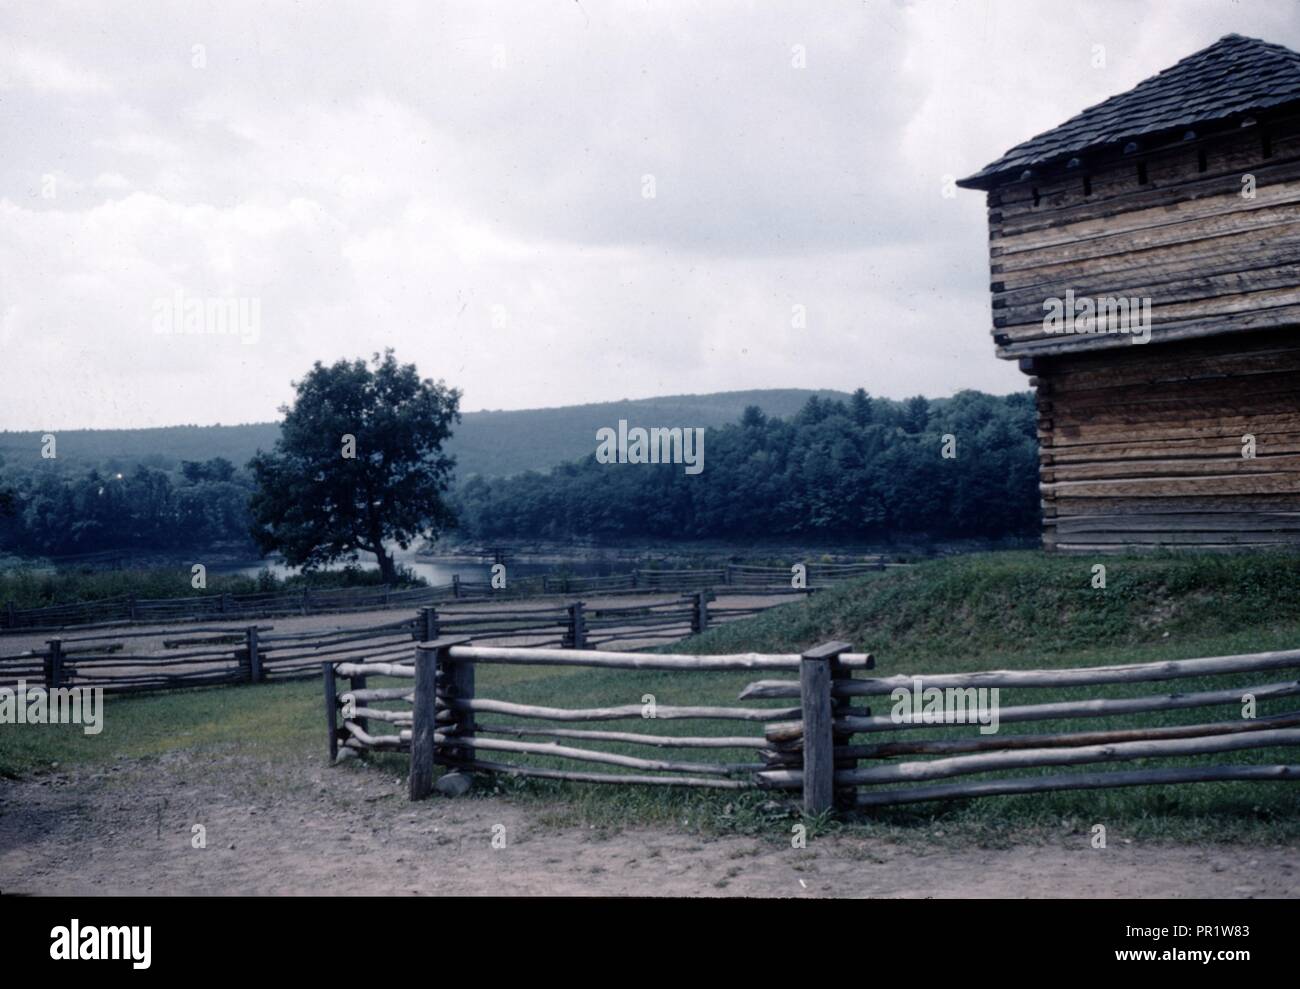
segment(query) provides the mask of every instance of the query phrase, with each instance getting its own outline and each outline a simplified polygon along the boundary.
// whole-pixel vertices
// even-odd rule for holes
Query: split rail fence
[[[771,593],[799,593],[791,584],[791,568],[730,565],[724,568],[668,570],[638,569],[624,574],[596,576],[537,575],[510,579],[506,589],[493,589],[488,581],[465,581],[456,576],[448,584],[399,590],[388,586],[242,594],[210,594],[161,599],[138,598],[133,595],[32,608],[16,608],[11,601],[0,609],[0,630],[13,631],[200,620],[211,621],[408,608],[455,600],[584,594],[612,596],[662,591],[687,591],[722,587]],[[857,563],[812,563],[807,566],[807,587],[816,589],[886,568],[883,558]]]
[[[634,641],[642,647],[673,641],[715,625],[758,614],[763,606],[717,605],[710,591],[698,591],[674,600],[628,605],[591,604],[580,600],[569,604],[480,609],[465,607],[442,611],[425,605],[413,616],[385,624],[297,632],[277,631],[273,625],[189,628],[181,630],[99,630],[47,640],[43,647],[0,658],[0,686],[102,687],[110,693],[138,692],[235,683],[255,683],[317,676],[322,659],[365,661],[411,660],[415,642],[453,634],[472,641],[528,640],[528,644],[582,649]],[[145,652],[137,648],[146,640],[161,641],[161,650]]]
[[[318,674],[322,657],[365,659],[409,657],[413,639],[419,636],[415,618],[381,625],[305,633],[276,633],[273,626],[189,628],[177,633],[120,631],[48,640],[44,648],[0,658],[0,687],[101,688],[107,693],[134,693],[197,687],[311,678]],[[145,652],[130,648],[144,639],[162,639],[162,651]]]
[[[979,689],[1047,690],[1070,694],[1093,687],[1190,680],[1196,689],[1204,678],[1252,679],[1267,672],[1300,667],[1300,650],[1112,666],[861,678],[855,674],[875,668],[872,657],[842,642],[829,642],[802,654],[680,655],[475,645],[447,635],[418,644],[413,662],[330,662],[323,665],[330,759],[344,750],[409,752],[411,799],[421,799],[435,786],[435,765],[451,776],[472,771],[581,782],[799,791],[807,813],[966,797],[1212,781],[1300,779],[1300,765],[1271,762],[1283,748],[1300,745],[1300,710],[1208,723],[1169,723],[1168,712],[1274,701],[1300,694],[1300,679],[1132,696],[1097,696],[1000,707],[999,726],[1104,718],[1125,720],[1128,725],[1097,730],[970,735],[977,726],[950,713],[942,720],[903,720],[853,705],[858,698],[891,698],[896,690],[939,689],[947,699],[973,703]],[[613,730],[602,723],[646,719],[645,704],[560,708],[483,695],[475,681],[478,666],[513,665],[679,673],[678,685],[703,672],[744,671],[798,673],[797,678],[757,680],[741,690],[738,703],[653,707],[654,721],[694,722],[693,734]],[[1054,768],[1141,761],[1136,769],[1054,773]],[[1199,756],[1212,757],[1185,765],[1149,766],[1147,760],[1184,760]],[[1266,761],[1225,762],[1231,755],[1252,750]],[[687,750],[685,758],[645,754],[645,748]],[[965,737],[916,737],[931,733],[950,734],[965,727]],[[636,681],[629,681],[628,697],[641,696]],[[690,755],[692,750],[710,750],[714,760]]]

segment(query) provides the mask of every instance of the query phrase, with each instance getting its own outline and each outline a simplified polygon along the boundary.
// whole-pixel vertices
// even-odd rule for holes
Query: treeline
[[[222,457],[204,461],[186,461],[170,471],[139,465],[125,473],[93,469],[71,477],[64,471],[11,468],[0,473],[0,548],[15,553],[49,556],[73,556],[113,550],[174,551],[224,546],[253,556],[248,505],[253,488],[250,475]]]
[[[710,538],[784,536],[988,538],[1034,535],[1038,525],[1037,452],[1034,409],[1029,392],[999,398],[970,390],[934,402],[919,396],[903,402],[875,399],[860,389],[846,402],[814,397],[791,419],[771,418],[751,405],[739,423],[706,431],[704,472],[688,477],[680,465],[602,464],[592,455],[544,473],[532,472],[507,479],[470,478],[457,492],[455,502],[462,535],[471,538]],[[686,426],[690,423],[632,422],[629,426]],[[949,436],[952,458],[942,455]]]
[[[745,409],[740,422],[706,430],[704,472],[688,477],[680,465],[597,464],[594,427],[586,442],[593,454],[542,473],[530,472],[501,480],[470,476],[450,497],[462,537],[469,539],[708,539],[780,537],[929,538],[935,539],[1033,536],[1038,523],[1037,452],[1032,397],[1027,393],[998,398],[969,390],[939,401],[918,397],[902,402],[874,399],[861,389],[846,401],[814,395],[789,418],[771,417],[754,405]],[[89,470],[75,467],[59,461],[0,464],[0,552],[57,557],[126,550],[160,553],[220,549],[236,554],[259,555],[250,537],[252,474],[223,457],[182,461],[168,468],[140,464],[114,471],[109,461]],[[636,419],[630,425],[690,426],[690,419]],[[943,457],[944,436],[953,437],[955,458]]]

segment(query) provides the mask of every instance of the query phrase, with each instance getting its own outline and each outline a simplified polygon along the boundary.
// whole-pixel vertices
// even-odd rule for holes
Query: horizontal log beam
[[[888,695],[897,689],[915,690],[918,680],[922,688],[957,689],[973,688],[1064,687],[1117,683],[1150,682],[1192,677],[1259,671],[1300,666],[1300,650],[1286,650],[1232,656],[1048,670],[1000,670],[921,676],[900,675],[889,677],[839,681],[833,691],[840,696],[865,696]],[[747,686],[740,694],[740,698],[798,696],[787,692],[796,681],[758,681]]]
[[[861,808],[936,800],[1057,791],[1228,781],[1300,781],[1300,765],[1253,766],[1253,765],[1186,768],[1148,769],[1131,771],[1082,773],[917,787],[899,790],[870,791],[857,794],[854,805]]]
[[[562,745],[555,742],[539,743],[451,735],[438,742],[445,748],[463,748],[474,750],[499,751],[613,765],[656,772],[675,772],[701,775],[730,777],[750,773],[765,768],[763,764],[719,764],[642,758]]]
[[[1300,695],[1300,681],[1285,681],[1276,683],[1186,694],[1152,695],[1130,698],[1098,699],[1003,707],[997,712],[1001,724],[1089,717],[1099,717],[1240,703],[1243,696],[1248,693],[1260,700]],[[925,728],[966,726],[956,722],[894,721],[891,716],[853,717],[836,719],[834,726],[838,732],[867,733]],[[801,736],[802,726],[798,719],[765,724],[765,738],[774,743],[793,740]]]
[[[1247,720],[1143,728],[1047,734],[1002,735],[976,738],[903,740],[864,745],[837,746],[837,757],[857,759],[889,758],[904,755],[933,755],[1035,748],[1085,746],[1149,739],[1182,738],[1244,733],[1287,727],[1300,727],[1300,712]],[[793,757],[797,758],[799,742],[783,744]]]
[[[459,699],[451,698],[445,702],[447,708],[454,711],[503,714],[517,717],[559,721],[644,719],[645,705],[636,704],[593,708],[562,708],[522,704],[485,698]],[[764,721],[771,717],[790,718],[801,713],[801,708],[746,708],[711,706],[673,706],[657,704],[654,710],[654,720],[700,719],[719,720]]]
[[[836,773],[836,785],[857,785],[907,781],[917,782],[992,771],[1049,766],[1063,766],[1153,758],[1171,758],[1285,746],[1300,746],[1300,729],[1286,728],[1238,734],[1166,740],[1146,740],[1064,748],[1042,748],[978,754],[845,770]]]
[[[382,676],[414,678],[415,671],[413,666],[384,663],[339,663],[335,669],[337,676]]]
[[[591,783],[680,786],[738,790],[755,788],[757,784],[749,781],[718,778],[679,776],[650,776],[634,774],[612,774],[543,769],[521,766],[516,764],[467,759],[453,759],[448,764],[459,768],[497,773],[509,776],[539,778]]]
[[[767,744],[761,737],[749,736],[676,736],[612,731],[514,726],[476,723],[475,731],[480,734],[499,734],[520,737],[549,737],[596,740],[670,748],[744,748],[763,749]]]
[[[841,770],[834,775],[837,787],[903,782],[915,782],[996,771],[1154,758],[1173,758],[1254,749],[1300,745],[1300,729],[1275,729],[1244,734],[1157,741],[1147,740],[1100,745],[1006,751]],[[759,780],[765,784],[786,786],[801,782],[802,770],[776,769],[757,773]]]
[[[507,664],[584,666],[652,670],[742,670],[755,669],[798,670],[800,654],[765,654],[753,653],[722,655],[660,655],[629,652],[609,652],[594,650],[560,650],[524,647],[456,646],[450,650],[450,660]],[[846,654],[840,658],[841,667],[857,669],[870,669],[872,660],[869,654]]]

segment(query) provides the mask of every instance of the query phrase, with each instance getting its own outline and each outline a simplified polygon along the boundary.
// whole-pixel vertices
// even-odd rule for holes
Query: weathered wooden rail
[[[469,641],[507,642],[525,639],[530,646],[548,645],[584,649],[616,642],[634,642],[643,645],[676,640],[709,627],[759,613],[763,607],[711,605],[711,592],[701,591],[673,599],[626,605],[593,604],[579,600],[566,605],[524,605],[478,609],[461,605],[449,610],[425,605],[413,616],[386,623],[321,631],[277,632],[274,626],[185,627],[181,630],[92,630],[46,640],[44,647],[0,658],[0,686],[16,686],[19,682],[47,687],[97,686],[114,693],[150,691],[225,684],[256,683],[316,676],[322,660],[410,661],[414,642],[452,634]],[[161,651],[124,651],[129,643],[163,639]]]
[[[759,590],[765,593],[798,593],[791,585],[791,568],[730,565],[712,570],[669,570],[637,569],[627,573],[603,576],[538,575],[511,579],[506,588],[493,589],[488,581],[466,581],[456,578],[447,584],[405,589],[382,586],[242,594],[200,594],[164,599],[137,598],[133,595],[31,608],[17,608],[10,602],[0,608],[0,632],[65,629],[198,620],[212,621],[409,608],[451,601],[557,595],[598,594],[603,597],[669,591],[696,591],[724,587]],[[823,587],[885,568],[882,558],[867,562],[846,564],[809,563],[807,588]]]
[[[465,774],[473,771],[582,782],[800,791],[806,812],[988,795],[1232,780],[1300,780],[1300,764],[1221,763],[1233,753],[1300,746],[1300,709],[1211,723],[1138,725],[1073,732],[982,734],[972,738],[907,738],[919,728],[946,732],[987,723],[954,716],[964,704],[933,718],[914,719],[906,707],[882,716],[852,705],[855,697],[896,697],[898,691],[959,692],[968,701],[981,689],[1072,689],[1221,676],[1248,677],[1300,666],[1300,650],[1085,668],[989,671],[916,677],[856,677],[874,666],[873,658],[839,641],[800,654],[668,655],[571,649],[476,646],[452,635],[419,643],[412,662],[331,662],[323,664],[330,752],[405,751],[410,755],[410,797],[419,800],[434,788],[436,765],[460,777],[446,792],[460,792]],[[476,689],[475,667],[498,664],[579,667],[636,672],[797,671],[798,679],[756,680],[740,691],[740,704],[653,705],[652,720],[700,722],[703,730],[690,734],[573,727],[574,723],[648,719],[644,702],[595,707],[553,707],[482,696]],[[998,727],[1008,723],[1125,716],[1300,696],[1300,679],[1177,693],[1049,701],[998,708]],[[1213,757],[1195,765],[1099,772],[1025,775],[1028,770],[1199,756]],[[732,761],[628,754],[639,748],[737,751]],[[536,764],[539,757],[561,763],[585,763],[622,771],[595,771]],[[719,724],[762,725],[762,733],[719,732]],[[853,744],[855,734],[902,736],[868,744]],[[374,677],[398,679],[398,686],[370,686]],[[763,703],[784,699],[798,702],[785,708]],[[933,783],[965,776],[985,777],[973,781]],[[637,696],[636,682],[629,679],[629,697]]]
[[[413,638],[420,637],[415,618],[385,624],[307,633],[275,633],[274,626],[187,628],[182,631],[118,631],[47,640],[44,648],[0,659],[0,686],[14,687],[21,683],[51,689],[65,687],[101,688],[107,693],[133,693],[207,686],[268,682],[315,677],[322,657],[379,659],[409,657]],[[131,642],[143,639],[163,639],[160,652],[125,651]]]
[[[428,794],[432,786],[435,763],[463,772],[476,770],[581,782],[665,784],[730,789],[757,787],[756,773],[768,766],[766,761],[731,762],[642,756],[522,738],[541,738],[612,742],[625,746],[649,746],[659,749],[766,750],[761,734],[687,735],[562,727],[567,722],[602,722],[626,720],[701,721],[716,730],[718,722],[739,722],[757,727],[770,720],[800,714],[804,708],[724,704],[676,705],[637,703],[589,708],[559,708],[479,696],[474,689],[474,670],[478,664],[540,665],[664,672],[737,671],[796,671],[809,662],[826,670],[826,659],[812,655],[671,655],[567,649],[473,646],[458,638],[446,637],[417,645],[414,662],[404,664],[324,663],[326,702],[332,758],[342,749],[409,750],[411,762],[410,791],[413,800]],[[597,772],[493,761],[495,754],[537,756],[615,767],[636,772]],[[839,649],[834,654],[843,670],[870,668],[872,657]],[[379,676],[411,680],[406,686],[372,688],[367,680]],[[496,715],[516,722],[482,723],[478,715]],[[348,678],[348,689],[339,692],[336,677]],[[393,730],[371,732],[372,720]],[[397,709],[377,706],[395,702],[405,705]]]

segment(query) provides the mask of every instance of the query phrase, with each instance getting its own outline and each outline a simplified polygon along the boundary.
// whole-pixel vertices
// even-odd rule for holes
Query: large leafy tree
[[[376,554],[385,582],[396,578],[391,545],[407,548],[418,538],[433,538],[455,521],[443,497],[449,485],[455,459],[441,452],[453,424],[460,422],[459,391],[420,377],[414,364],[400,365],[390,350],[370,360],[339,361],[328,367],[318,361],[302,381],[295,383],[296,401],[283,409],[281,436],[272,453],[260,452],[249,464],[257,486],[251,505],[254,538],[263,552],[278,550],[289,564],[311,568],[342,558],[354,559],[359,549]]]

